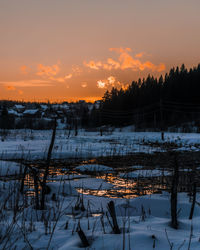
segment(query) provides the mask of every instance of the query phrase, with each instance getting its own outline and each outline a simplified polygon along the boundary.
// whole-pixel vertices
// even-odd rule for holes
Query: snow
[[[37,113],[38,111],[38,109],[28,109],[30,110],[26,110],[22,113],[24,114],[28,114],[33,115]]]
[[[18,112],[14,110],[10,109],[12,110],[8,110],[8,114],[11,115],[19,116]]]
[[[113,172],[113,169],[110,167],[102,165],[95,164],[92,164],[88,165],[82,165],[75,168],[77,170],[81,172],[101,172],[108,173]]]
[[[147,217],[149,213],[152,217],[166,218],[170,219],[170,196],[163,195],[157,194],[153,194],[155,195],[148,195],[136,198],[135,199],[128,202],[127,201],[121,204],[116,207],[116,214],[120,215],[121,216],[125,216],[126,214],[130,216],[141,216],[141,207],[142,209],[142,206]],[[181,210],[180,211],[179,215],[182,219],[186,219],[189,215],[191,207],[191,205],[189,202],[189,197],[184,193],[182,193],[178,195],[178,201],[179,199],[177,211]],[[197,206],[196,207],[194,212],[194,216],[197,216],[199,210]]]
[[[107,190],[113,187],[113,185],[101,179],[89,178],[83,178],[85,179],[80,179],[76,180],[73,182],[71,182],[71,184],[73,187],[86,189],[99,190],[105,190],[105,189]]]
[[[68,137],[69,131],[61,129],[57,130],[55,143],[52,155],[52,158],[56,159],[67,158],[89,158],[103,156],[126,155],[132,153],[147,153],[162,152],[168,150],[162,147],[163,143],[172,143],[176,144],[178,146],[173,150],[178,150],[199,151],[200,147],[199,140],[200,142],[200,134],[192,134],[166,133],[165,136],[166,140],[163,142],[160,137],[160,133],[150,133],[142,132],[138,133],[134,132],[112,132],[107,133],[105,131],[101,137],[99,132],[87,132],[79,129],[77,137],[72,129],[69,139]],[[38,131],[22,130],[11,130],[5,141],[0,144],[0,151],[1,159],[19,159],[22,157],[28,159],[42,159],[47,156],[48,149],[50,142],[52,131],[43,130],[45,131],[36,130]],[[157,146],[153,145],[154,142]]]
[[[94,164],[89,164],[76,167],[83,175],[73,174],[67,170],[65,175],[49,176],[47,182],[50,192],[46,195],[45,210],[35,210],[35,196],[26,196],[20,191],[21,181],[0,179],[0,227],[1,231],[0,240],[0,249],[66,249],[75,250],[86,249],[105,250],[109,249],[142,250],[159,249],[166,250],[170,249],[168,238],[174,249],[188,250],[191,238],[190,250],[200,249],[200,231],[199,227],[200,215],[200,194],[197,192],[197,200],[192,221],[188,219],[191,207],[191,197],[186,193],[178,193],[178,229],[173,229],[170,224],[170,194],[166,192],[127,199],[123,198],[118,199],[100,196],[93,196],[80,191],[79,189],[89,189],[98,191],[115,189],[114,185],[103,179],[91,177],[85,173],[90,172],[91,176],[96,172],[107,173],[114,169],[107,166]],[[83,130],[78,130],[78,136],[74,136],[74,130],[69,137],[67,131],[61,129],[56,132],[56,139],[52,155],[53,159],[74,157],[81,158],[104,156],[124,155],[136,152],[151,153],[166,150],[161,146],[167,142],[176,144],[175,150],[199,151],[200,134],[191,134],[169,133],[165,134],[166,141],[162,142],[159,133],[139,133],[124,131],[119,131],[104,133],[101,137],[98,132],[87,132]],[[11,130],[4,141],[0,142],[0,151],[1,159],[44,159],[47,155],[52,131]],[[127,169],[132,171],[122,176],[131,178],[147,177],[157,177],[163,175],[170,175],[169,171],[158,169],[146,169],[142,166],[135,165]],[[0,176],[5,177],[22,171],[24,167],[17,163],[0,160]],[[109,215],[107,206],[110,201],[114,202],[117,219],[121,234],[114,234],[108,220]],[[79,223],[91,245],[89,248],[84,248],[78,236],[77,229]],[[184,167],[183,171],[188,170]],[[29,188],[26,185],[25,190]]]
[[[135,165],[130,168],[135,169],[143,169],[145,167],[140,165],[139,165]]]
[[[15,106],[16,109],[24,109],[25,107],[23,105],[17,104]]]
[[[43,111],[46,111],[48,108],[48,106],[46,105],[41,104],[40,106]]]
[[[51,249],[68,249],[72,250],[87,249],[93,249],[98,250],[105,249],[123,249],[123,243],[125,250],[133,249],[142,250],[147,250],[154,249],[153,245],[155,244],[155,249],[161,249],[166,250],[170,249],[167,237],[173,246],[173,249],[178,249],[183,244],[182,249],[186,250],[188,248],[192,224],[193,228],[190,250],[199,249],[200,245],[199,238],[199,234],[200,206],[195,206],[194,216],[192,220],[188,220],[191,204],[186,193],[182,193],[178,195],[178,208],[180,212],[178,218],[179,228],[176,230],[170,227],[170,195],[165,193],[139,197],[135,199],[124,200],[114,199],[117,219],[121,234],[114,234],[105,215],[93,216],[92,214],[98,213],[103,208],[105,213],[107,210],[107,204],[111,199],[100,197],[96,197],[83,195],[83,200],[85,208],[90,200],[90,212],[86,210],[82,211],[78,209],[74,210],[74,207],[77,202],[76,194],[71,196],[69,190],[75,190],[67,184],[64,184],[64,189],[68,193],[63,195],[62,190],[62,186],[52,183],[50,186],[52,190],[48,196],[51,200],[52,192],[56,193],[56,198],[48,203],[48,210],[36,210],[31,206],[24,209],[23,214],[18,213],[18,226],[11,228],[12,232],[8,246],[8,249],[12,249],[9,244],[15,243],[15,249],[28,249],[27,240],[33,249],[46,249],[49,244]],[[76,231],[78,223],[79,223],[86,236],[91,244],[90,248],[83,248],[79,237]],[[9,212],[4,219],[0,221],[1,225],[9,218]],[[9,187],[6,185],[4,188],[4,194]],[[104,220],[104,234],[101,221]],[[21,232],[26,229],[25,236]],[[6,230],[1,230],[2,236]],[[58,197],[62,200],[58,203]],[[125,234],[122,233],[125,226]],[[12,213],[10,217],[12,223]],[[51,210],[51,204],[54,205]],[[14,242],[15,238],[18,241]],[[199,194],[197,198],[199,200]]]
[[[181,169],[178,171],[183,172],[192,172],[192,169],[188,169],[190,168],[186,169]]]
[[[58,118],[57,123],[57,128],[59,129],[63,129],[63,131],[66,126],[66,123],[62,123],[60,118],[59,120]]]
[[[62,181],[67,180],[65,181],[69,180],[80,179],[89,177],[88,175],[80,174],[82,175],[78,174],[80,175],[76,174],[64,174],[66,175],[61,175],[51,176],[53,175],[49,176],[50,181],[51,180],[58,181]]]
[[[65,183],[59,182],[54,182],[52,183],[48,183],[48,187],[50,188],[50,195],[54,194],[52,193],[56,194],[56,196],[60,194],[63,196],[68,196],[70,195],[77,196],[78,194],[75,188],[73,188],[70,184],[63,182]]]
[[[0,177],[3,176],[7,176],[19,174],[24,172],[23,171],[24,167],[20,164],[14,162],[4,161],[0,161]]]
[[[149,170],[138,170],[127,173],[122,173],[121,172],[120,177],[125,178],[136,178],[140,177],[145,178],[155,177],[164,176],[168,176],[172,174],[169,172],[168,171],[155,169],[151,170],[147,169]]]

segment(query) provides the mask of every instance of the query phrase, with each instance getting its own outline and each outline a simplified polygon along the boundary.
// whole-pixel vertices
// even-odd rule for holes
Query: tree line
[[[127,89],[120,89],[114,88],[110,91],[106,91],[102,99],[102,104],[100,110],[95,114],[98,118],[96,122],[100,124],[121,125],[135,124],[137,128],[151,127],[158,128],[181,124],[184,122],[194,121],[198,122],[200,119],[200,64],[196,67],[191,68],[188,70],[184,64],[180,67],[172,68],[163,78],[162,74],[158,79],[148,74],[148,77],[144,79],[138,79],[137,81],[133,81]]]

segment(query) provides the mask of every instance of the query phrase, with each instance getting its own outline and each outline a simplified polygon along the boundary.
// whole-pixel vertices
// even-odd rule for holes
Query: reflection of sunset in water
[[[98,164],[97,159],[90,159],[81,161],[64,163],[60,162],[52,164],[49,169],[49,177],[47,182],[61,182],[68,181],[72,186],[76,185],[76,190],[81,194],[98,196],[102,197],[119,198],[125,198],[129,199],[144,195],[147,195],[155,193],[160,193],[163,191],[170,191],[171,187],[171,176],[166,176],[164,170],[168,171],[171,169],[164,169],[156,168],[151,170],[157,170],[161,172],[162,176],[152,177],[143,177],[141,176],[137,178],[124,178],[124,176],[129,176],[126,174],[134,169],[128,167],[120,168],[122,167],[113,168],[114,171],[112,173],[90,172],[83,172],[81,173],[75,170],[75,166],[83,165]],[[186,191],[186,192],[190,189],[191,177],[191,172],[187,172],[187,176],[184,171],[180,171],[179,191]],[[25,178],[26,194],[29,196],[35,196],[34,187],[34,179],[32,173],[28,173]],[[42,181],[43,177],[44,169],[45,165],[41,165],[36,163],[29,166],[34,169],[38,169],[39,173],[39,182]],[[93,181],[93,187],[88,189],[86,181],[85,186],[78,186],[76,181],[86,178],[90,178],[91,184]],[[102,180],[102,184],[105,182],[113,185],[107,189],[102,186],[104,185],[95,184],[95,179]],[[39,183],[38,188],[40,193],[41,188],[40,183]],[[145,167],[142,168],[145,170]],[[127,171],[124,171],[125,168]]]
[[[91,195],[101,196],[113,198],[135,198],[142,195],[146,195],[161,192],[161,190],[165,190],[167,186],[160,184],[160,180],[156,180],[156,178],[154,178],[154,184],[152,184],[152,179],[146,179],[148,178],[138,180],[128,179],[121,178],[115,174],[111,173],[107,174],[96,176],[97,179],[102,179],[109,183],[113,184],[113,188],[105,190],[96,190],[84,188],[81,188],[77,189],[77,191],[84,194]]]
[[[161,177],[157,178],[129,179],[121,178],[115,173],[102,174],[100,173],[93,173],[89,178],[98,179],[103,179],[101,180],[113,185],[113,187],[109,189],[89,189],[86,187],[76,188],[78,192],[83,194],[107,197],[114,198],[134,198],[143,195],[151,194],[161,192],[161,190],[166,190],[166,184],[165,186],[166,176],[165,181],[161,181]],[[75,182],[81,178],[85,178],[85,175],[77,172],[73,170],[66,170],[59,168],[55,168],[51,165],[49,172],[49,177],[47,182],[52,182],[61,181],[59,182],[68,181],[75,181]],[[26,194],[29,196],[35,196],[34,187],[34,179],[32,174],[28,173],[25,178],[25,184],[27,188]],[[39,178],[41,182],[44,170],[40,169],[40,173]],[[38,190],[41,191],[41,186],[39,182]],[[91,160],[90,163],[95,162]]]

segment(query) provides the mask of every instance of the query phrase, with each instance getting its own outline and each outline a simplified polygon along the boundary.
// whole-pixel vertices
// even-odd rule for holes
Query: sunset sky
[[[124,87],[140,77],[145,77],[149,74],[156,76],[164,74],[172,67],[185,63],[186,67],[192,67],[200,63],[200,0],[194,0],[75,0],[0,0],[0,99],[8,99],[38,101],[72,101],[82,99],[90,101],[101,98],[106,90],[114,87]]]

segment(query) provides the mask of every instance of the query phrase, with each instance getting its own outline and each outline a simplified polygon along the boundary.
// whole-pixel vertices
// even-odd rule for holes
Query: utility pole
[[[156,123],[156,110],[154,113],[154,131],[156,131],[157,124]]]
[[[164,141],[164,137],[163,124],[163,112],[162,99],[160,99],[160,126],[161,136],[161,140]]]

